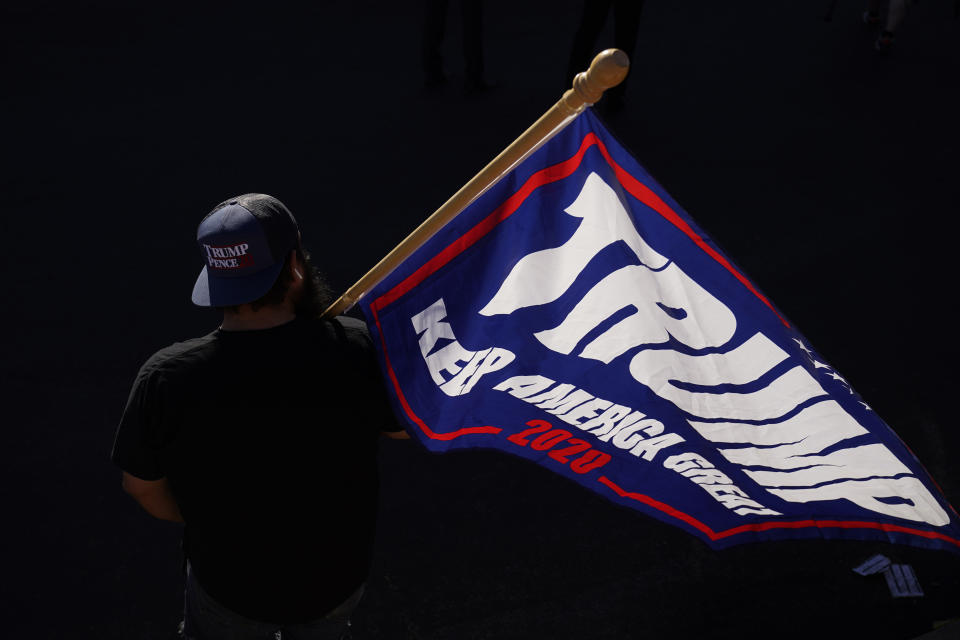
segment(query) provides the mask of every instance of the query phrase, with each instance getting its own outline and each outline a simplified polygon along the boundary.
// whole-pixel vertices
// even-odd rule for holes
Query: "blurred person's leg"
[[[462,26],[466,84],[468,89],[484,89],[488,86],[484,80],[483,50],[482,35],[482,0],[461,0]]]
[[[896,32],[902,22],[906,12],[906,0],[890,0],[885,30],[892,33]]]
[[[584,0],[583,9],[578,29],[575,35],[570,55],[567,72],[565,88],[569,88],[574,76],[578,73],[586,70],[595,53],[594,47],[606,21],[613,0]]]
[[[889,0],[886,23],[884,29],[880,34],[875,44],[875,48],[879,51],[884,52],[888,51],[893,45],[895,38],[895,34],[902,22],[906,12],[906,0]]]
[[[644,0],[615,0],[613,7],[614,21],[614,46],[627,54],[631,61],[631,69],[633,66],[633,55],[638,36],[639,22]],[[628,75],[621,83],[610,90],[610,107],[613,111],[622,108],[626,91],[626,84],[630,74],[628,70]]]
[[[443,72],[441,46],[443,41],[447,10],[448,0],[425,0],[421,53],[425,87],[436,86],[443,83],[446,79]]]
[[[639,22],[644,0],[616,0],[613,7],[614,19],[614,46],[632,57],[638,37]]]

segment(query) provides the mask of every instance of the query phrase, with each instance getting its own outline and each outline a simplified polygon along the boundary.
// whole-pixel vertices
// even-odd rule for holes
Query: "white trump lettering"
[[[865,480],[853,480],[811,488],[787,489],[768,489],[771,493],[785,500],[793,502],[846,499],[866,509],[892,516],[912,520],[926,522],[935,526],[947,525],[951,519],[917,478],[910,476],[893,479],[886,478]],[[900,504],[890,504],[880,499],[898,498],[904,502]]]
[[[710,441],[720,443],[754,444],[760,447],[724,448],[718,449],[726,459],[745,468],[743,472],[783,500],[802,502],[845,498],[867,509],[898,517],[926,522],[939,526],[950,522],[947,514],[919,481],[905,484],[893,476],[910,474],[910,470],[881,443],[838,449],[826,455],[815,455],[845,440],[869,433],[834,401],[828,400],[807,407],[789,419],[773,424],[759,425],[725,422],[709,423],[690,421],[691,426]],[[888,504],[875,499],[881,497],[902,497],[903,487],[910,487],[915,493],[910,504]],[[886,477],[865,483],[840,482],[836,484],[823,483],[879,476]],[[773,489],[773,487],[804,487],[800,489]],[[838,495],[847,490],[852,493],[848,496]]]
[[[660,269],[669,262],[651,248],[636,231],[628,214],[612,189],[595,174],[590,173],[578,198],[564,211],[583,220],[572,237],[562,246],[529,254],[517,263],[490,302],[479,312],[483,315],[509,314],[521,308],[545,304],[554,301],[563,294],[595,255],[610,244],[621,241],[627,244],[643,265],[653,269]],[[542,278],[547,273],[550,278]]]
[[[788,355],[762,334],[758,333],[737,348],[725,353],[701,355],[688,355],[669,350],[651,350],[639,352],[630,362],[630,371],[634,378],[687,413],[704,418],[715,418],[765,420],[780,417],[811,398],[827,395],[825,391],[801,366],[793,367],[761,389],[748,393],[736,391],[721,393],[680,389],[674,382],[681,382],[710,387],[722,384],[744,384],[753,382],[786,359]]]
[[[628,374],[689,416],[689,424],[709,442],[757,446],[720,448],[720,453],[760,487],[785,501],[848,500],[867,510],[940,526],[950,519],[924,485],[910,474],[910,469],[874,437],[841,444],[869,433],[834,400],[807,369],[763,333],[757,332],[738,344],[728,344],[735,335],[738,321],[730,309],[645,241],[615,190],[591,172],[577,197],[564,211],[581,221],[572,236],[560,246],[530,253],[518,261],[479,314],[486,316],[510,314],[520,309],[557,303],[599,252],[615,243],[624,243],[639,262],[604,274],[554,327],[533,333],[537,340],[553,352],[610,363],[631,351]],[[558,385],[534,375],[505,382],[503,390],[555,413],[570,416],[570,423],[638,456],[651,460],[660,441],[667,447],[683,440],[674,434],[655,435],[645,430],[646,416],[621,405],[606,404],[570,385]],[[679,473],[704,486],[713,497],[739,515],[778,513],[748,498],[739,488],[731,489],[731,480],[702,457],[678,459],[667,458]],[[687,347],[684,353],[670,348],[648,348],[674,339]],[[626,310],[627,315],[596,335],[598,329]],[[589,335],[593,338],[576,351]]]
[[[564,211],[583,220],[571,238],[561,246],[532,253],[521,259],[514,267],[490,302],[479,312],[483,315],[509,314],[521,308],[553,302],[563,294],[595,255],[614,242],[624,242],[642,264],[624,267],[610,274],[593,287],[557,327],[535,334],[538,340],[554,351],[569,354],[588,333],[620,310],[631,307],[633,312],[585,346],[580,356],[608,362],[637,345],[666,342],[671,334],[694,348],[722,345],[730,339],[736,327],[735,319],[729,309],[648,245],[637,232],[617,194],[596,173],[590,173],[578,198]]]

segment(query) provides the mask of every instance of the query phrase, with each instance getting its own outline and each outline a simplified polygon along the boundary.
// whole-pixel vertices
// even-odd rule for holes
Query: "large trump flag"
[[[778,310],[587,110],[492,186],[365,295],[361,301],[398,414],[429,451],[488,447],[530,459],[616,502],[683,528],[716,548],[754,540],[813,537],[875,539],[960,551],[958,517],[911,451]]]

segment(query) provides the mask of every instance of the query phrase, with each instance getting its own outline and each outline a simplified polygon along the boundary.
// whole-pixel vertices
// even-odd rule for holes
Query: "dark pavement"
[[[171,4],[16,2],[3,8],[4,215],[0,217],[6,302],[1,367],[4,513],[0,636],[12,638],[170,638],[182,604],[178,526],[152,520],[119,490],[119,471],[108,463],[113,434],[137,368],[159,346],[212,330],[219,318],[188,302],[199,264],[193,238],[198,221],[214,204],[233,194],[260,190],[278,196],[298,216],[308,246],[337,291],[351,284],[560,97],[580,5],[575,0],[488,1],[485,7],[486,67],[498,89],[465,98],[457,2],[452,3],[445,47],[448,86],[424,93],[419,66],[420,3],[363,2]],[[857,2],[839,2],[832,23],[821,19],[829,3],[797,0],[729,2],[647,0],[623,112],[610,118],[611,129],[910,446],[956,506],[960,504],[959,440],[954,403],[957,381],[955,216],[960,212],[960,27],[947,0],[913,4],[891,55],[877,55]],[[355,638],[454,640],[530,638],[913,638],[960,614],[960,555],[873,543],[806,541],[757,544],[716,552],[680,530],[618,507],[528,462],[488,451],[433,456],[412,442],[384,442],[382,506],[376,557],[366,596],[355,616]],[[861,578],[850,569],[877,551],[914,566],[926,597],[893,600],[880,576]]]

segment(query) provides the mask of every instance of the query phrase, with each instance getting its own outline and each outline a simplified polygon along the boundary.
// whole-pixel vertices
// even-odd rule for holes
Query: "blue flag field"
[[[824,537],[887,541],[960,552],[959,517],[910,450],[775,307],[587,110],[477,199],[360,300],[397,413],[429,451],[489,447],[527,458],[616,502],[685,529],[715,548],[759,540]]]

